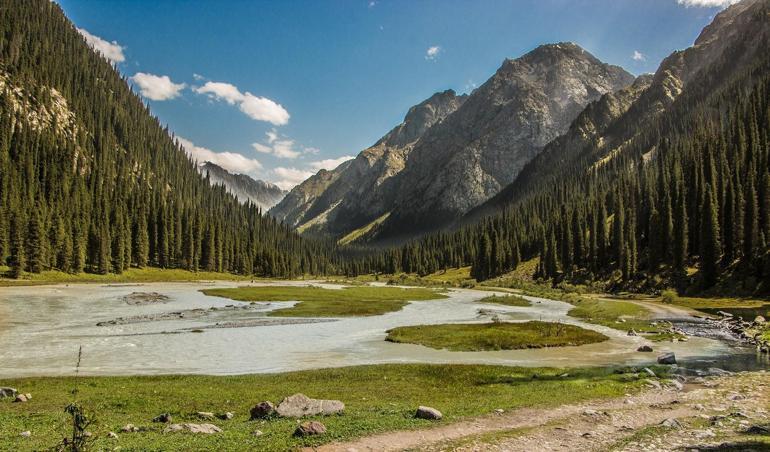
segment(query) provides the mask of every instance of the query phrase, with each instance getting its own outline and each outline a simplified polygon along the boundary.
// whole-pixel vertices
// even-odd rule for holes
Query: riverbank
[[[131,268],[119,274],[111,273],[104,274],[84,273],[71,274],[58,271],[44,271],[40,273],[26,273],[20,278],[16,279],[0,277],[0,287],[34,286],[45,285],[72,284],[88,284],[97,283],[104,284],[127,283],[172,282],[226,281],[250,281],[256,279],[252,277],[220,272],[198,271],[194,272],[180,269],[165,269],[152,267],[144,268]],[[0,275],[5,274],[9,268],[0,266]]]
[[[416,365],[364,366],[262,375],[222,376],[95,377],[29,378],[0,380],[0,386],[9,386],[32,395],[32,399],[24,404],[0,400],[0,450],[38,450],[52,447],[66,434],[69,423],[63,408],[74,399],[96,420],[89,430],[93,435],[93,449],[120,447],[124,450],[278,450],[354,439],[373,434],[397,430],[410,430],[451,423],[470,417],[528,407],[542,408],[596,399],[615,398],[641,389],[649,376],[630,369],[566,369],[522,368],[502,366]],[[299,438],[291,436],[297,424],[294,419],[249,420],[249,410],[260,401],[269,400],[275,403],[294,393],[302,393],[314,398],[335,399],[345,403],[344,414],[310,418],[323,422],[329,432],[319,437]],[[166,425],[151,422],[160,413],[170,413],[174,423],[203,423],[196,412],[233,413],[234,419],[209,421],[223,430],[217,434],[162,433]],[[420,404],[441,410],[445,418],[438,423],[414,418],[414,412]],[[133,423],[140,432],[121,433],[120,428]],[[118,433],[119,439],[109,438],[108,432]],[[25,431],[31,432],[28,438],[20,435]],[[71,395],[74,388],[78,389],[76,396]]]

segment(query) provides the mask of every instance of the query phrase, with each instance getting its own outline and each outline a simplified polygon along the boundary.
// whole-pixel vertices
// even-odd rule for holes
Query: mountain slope
[[[14,1],[0,0],[0,261],[10,266],[12,276],[52,269],[70,272],[120,272],[131,266],[153,266],[226,271],[247,274],[282,275],[325,271],[334,253],[328,246],[302,239],[271,218],[261,216],[256,206],[242,206],[222,187],[210,186],[178,143],[169,134],[111,64],[92,50],[55,2],[44,0]]]
[[[215,164],[210,162],[205,162],[198,167],[201,174],[208,177],[211,185],[224,185],[228,192],[237,197],[240,202],[244,203],[248,201],[253,203],[263,211],[266,211],[279,202],[287,193],[275,185],[261,180],[256,180],[244,174],[234,174]]]
[[[403,169],[407,158],[415,144],[425,132],[456,110],[465,100],[466,96],[457,96],[454,91],[449,90],[436,94],[409,109],[403,122],[390,131],[371,147],[363,151],[355,158],[330,171],[323,170],[293,189],[281,203],[271,209],[270,214],[301,231],[341,235],[363,226],[380,216],[390,204],[393,190],[385,188],[391,179]]]

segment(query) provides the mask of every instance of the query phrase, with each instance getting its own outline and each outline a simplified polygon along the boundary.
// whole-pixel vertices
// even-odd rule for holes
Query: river
[[[165,283],[97,285],[89,284],[0,288],[0,378],[73,374],[78,350],[82,346],[81,375],[228,374],[276,372],[363,364],[419,362],[436,363],[469,363],[532,366],[586,366],[620,364],[644,364],[654,361],[656,353],[638,353],[635,348],[647,341],[642,337],[627,336],[624,332],[582,322],[566,315],[571,305],[562,302],[529,297],[532,307],[510,307],[477,303],[490,292],[454,288],[446,300],[412,302],[400,311],[373,317],[335,319],[331,321],[283,324],[279,318],[265,316],[266,312],[287,305],[280,303],[258,303],[245,308],[246,304],[202,294],[201,289],[213,287],[232,287],[241,283],[215,282],[211,283]],[[398,326],[437,323],[490,321],[493,315],[509,320],[532,320],[561,321],[600,331],[610,337],[610,341],[576,347],[485,352],[453,352],[385,341],[386,330]],[[752,367],[766,365],[750,351],[715,339],[693,337],[687,342],[652,344],[656,352],[674,351],[680,361],[696,361],[717,367]],[[169,297],[166,303],[129,304],[124,297],[135,292],[156,292]],[[121,318],[166,314],[162,320],[96,325]],[[275,284],[308,284],[295,281]]]

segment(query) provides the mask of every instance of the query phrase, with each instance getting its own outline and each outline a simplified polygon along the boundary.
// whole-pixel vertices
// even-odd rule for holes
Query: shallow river
[[[562,302],[528,297],[534,304],[530,307],[509,307],[477,303],[487,292],[453,289],[448,300],[412,302],[400,311],[379,316],[297,324],[260,324],[281,320],[264,316],[269,310],[285,307],[285,303],[258,303],[251,309],[209,309],[241,304],[231,300],[203,295],[199,290],[215,286],[232,287],[237,283],[158,283],[135,285],[83,285],[0,288],[0,378],[39,375],[67,375],[73,373],[79,346],[83,351],[80,374],[162,374],[179,373],[230,374],[272,372],[362,364],[400,362],[477,363],[533,366],[580,366],[614,364],[637,364],[651,362],[657,353],[637,353],[636,348],[646,340],[607,328],[583,323],[566,315],[571,306]],[[577,347],[487,352],[452,352],[384,341],[387,329],[397,326],[436,323],[490,321],[493,314],[508,320],[557,320],[597,330],[610,337],[610,341]],[[730,368],[763,365],[753,354],[716,340],[692,337],[689,342],[652,344],[656,351],[674,351],[679,360],[702,361],[704,365]],[[188,316],[155,321],[101,326],[96,324],[118,318],[186,311],[195,308],[206,309],[204,315],[192,318]],[[171,297],[167,303],[130,305],[123,297],[134,292],[157,292]],[[210,328],[218,323],[245,324],[254,326],[230,328]]]

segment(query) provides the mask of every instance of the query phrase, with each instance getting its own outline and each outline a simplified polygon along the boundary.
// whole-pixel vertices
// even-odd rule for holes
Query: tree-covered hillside
[[[641,79],[631,92],[608,95],[588,107],[566,135],[554,141],[524,169],[515,182],[489,203],[480,221],[362,260],[354,270],[414,271],[424,273],[471,264],[475,278],[482,280],[513,270],[522,259],[539,258],[538,277],[585,282],[600,280],[624,287],[663,286],[670,285],[700,290],[720,284],[745,293],[770,291],[770,176],[767,165],[770,152],[770,43],[768,39],[770,2],[766,0],[745,1],[718,15],[692,48],[669,56],[651,80]],[[632,99],[624,105],[623,95]]]
[[[222,187],[210,187],[184,152],[109,62],[92,51],[56,3],[46,0],[0,0],[0,260],[10,265],[12,276],[54,268],[69,272],[120,272],[131,266],[153,266],[226,271],[247,274],[278,276],[331,272],[332,248],[326,244],[301,239],[285,226],[262,214],[253,204],[241,205]]]

